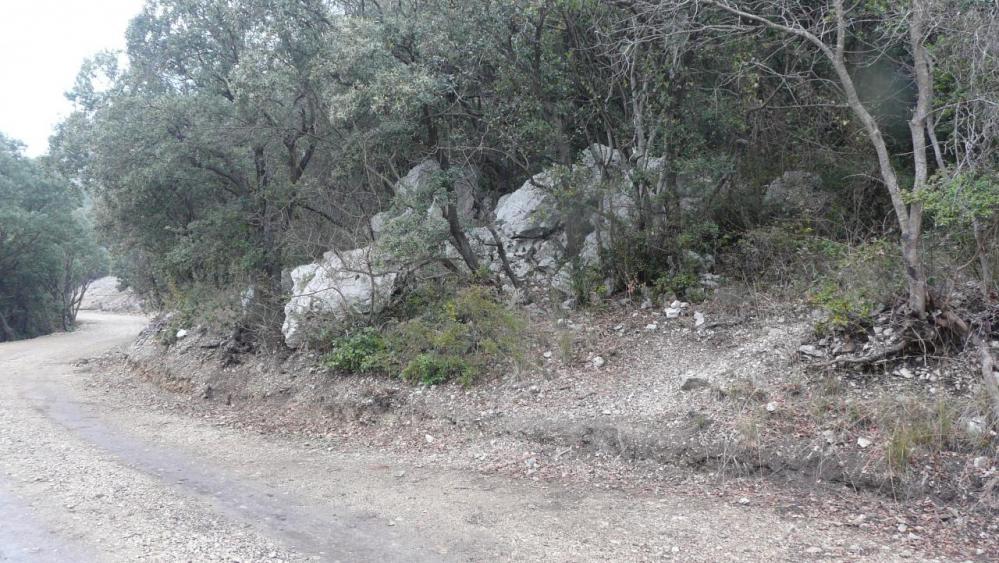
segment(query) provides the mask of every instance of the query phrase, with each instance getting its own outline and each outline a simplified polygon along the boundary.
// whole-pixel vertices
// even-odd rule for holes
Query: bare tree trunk
[[[449,227],[449,232],[452,242],[466,264],[473,273],[477,272],[479,268],[479,261],[466,235],[461,226],[456,207],[453,202],[449,202],[446,207],[444,215]],[[453,195],[453,188],[449,188],[449,193]]]
[[[255,307],[260,316],[261,340],[272,349],[279,350],[284,346],[282,330],[283,310],[281,281],[283,264],[283,250],[279,238],[283,230],[281,223],[284,219],[284,210],[276,208],[269,194],[271,179],[267,164],[264,146],[254,146],[253,151],[256,179],[256,212],[259,223],[258,229],[263,254],[262,261],[263,279],[258,279],[259,284]]]
[[[0,329],[3,333],[3,340],[8,341],[15,340],[16,336],[13,330],[10,326],[5,316],[1,310],[0,313]]]
[[[976,252],[978,255],[981,273],[981,288],[983,297],[987,304],[991,298],[992,276],[993,277],[991,264],[990,249],[986,230],[979,219],[973,218],[972,223],[976,245]]]
[[[928,119],[933,97],[933,79],[931,75],[927,51],[924,45],[928,15],[928,7],[925,0],[913,0],[909,25],[910,39],[917,90],[917,101],[914,113],[909,123],[913,147],[914,172],[913,193],[918,194],[926,188],[928,176],[927,139]],[[909,205],[909,232],[903,234],[903,244],[910,289],[909,302],[910,310],[919,317],[925,317],[927,295],[926,279],[922,256],[922,231],[923,209],[920,201],[915,201]]]
[[[513,271],[507,256],[504,245],[496,229],[491,225],[487,226],[487,227],[497,248],[497,252],[501,262],[503,270],[515,288],[519,288],[521,284],[515,273]]]
[[[443,211],[443,215],[447,222],[452,243],[472,273],[477,271],[479,267],[478,259],[461,225],[456,206],[453,202],[457,199],[452,181],[446,181],[446,188],[448,195],[448,202]],[[440,145],[438,128],[433,119],[429,107],[424,104],[423,111],[424,120],[427,131],[427,144],[439,152],[438,160],[441,170],[446,174],[450,169],[450,160],[447,153]]]
[[[81,305],[91,282],[87,281],[77,288],[74,292],[70,302],[70,313],[73,324],[75,325]]]

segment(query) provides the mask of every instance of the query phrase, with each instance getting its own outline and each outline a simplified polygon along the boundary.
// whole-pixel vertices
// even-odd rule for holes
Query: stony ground
[[[403,432],[395,442],[380,434],[349,435],[305,429],[283,435],[265,431],[220,402],[196,401],[105,372],[101,363],[79,361],[127,343],[139,329],[143,319],[89,313],[82,331],[0,346],[0,518],[0,560],[74,561],[449,560],[643,561],[648,560],[805,560],[989,559],[996,552],[934,536],[937,524],[924,525],[926,510],[877,502],[857,505],[849,492],[816,490],[789,495],[761,480],[690,480],[636,459],[595,460],[567,452],[560,474],[552,474],[553,459],[529,451],[513,462],[519,471],[475,470],[468,464],[471,446],[457,444],[432,421],[411,444]],[[512,435],[479,442],[484,458],[524,442]],[[897,520],[911,523],[905,534],[900,522],[887,532],[879,522],[892,509]],[[640,472],[665,474],[655,479],[636,479]]]

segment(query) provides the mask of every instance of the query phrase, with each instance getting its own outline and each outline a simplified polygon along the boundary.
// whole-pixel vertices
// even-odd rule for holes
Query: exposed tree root
[[[814,368],[824,368],[844,366],[850,365],[854,366],[861,365],[872,365],[883,362],[900,353],[914,341],[904,338],[891,345],[871,353],[863,355],[846,355],[837,357],[825,362],[813,364]]]
[[[993,321],[999,314],[999,309],[987,306],[984,311],[965,319],[952,310],[940,310],[932,318],[932,322],[909,319],[899,331],[898,340],[865,355],[842,355],[824,362],[812,364],[813,368],[823,369],[848,366],[861,367],[887,363],[897,359],[909,349],[918,347],[925,353],[928,348],[949,350],[956,353],[967,351],[971,347],[977,348],[983,386],[989,399],[992,423],[999,427],[999,384],[995,372],[995,360],[990,349]]]

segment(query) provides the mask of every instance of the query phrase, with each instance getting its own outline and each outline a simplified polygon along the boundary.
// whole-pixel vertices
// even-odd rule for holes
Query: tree
[[[241,282],[254,286],[261,331],[266,340],[275,339],[282,312],[281,273],[289,261],[289,236],[293,222],[303,214],[326,215],[306,197],[313,184],[317,147],[326,134],[327,114],[313,73],[330,25],[323,2],[243,0],[237,1],[150,0],[128,29],[128,70],[119,72],[114,59],[105,58],[85,69],[73,94],[79,112],[65,124],[66,148],[91,146],[89,159],[66,158],[98,198],[104,230],[116,241],[116,254],[152,257],[160,287],[205,283],[218,287]],[[93,85],[99,72],[111,86],[102,90]]]
[[[936,222],[941,225],[970,227],[975,240],[981,278],[983,298],[988,302],[993,296],[993,270],[991,259],[996,215],[999,210],[999,5],[981,2],[939,11],[936,24],[940,31],[933,45],[936,78],[941,90],[935,109],[934,122],[945,131],[945,143],[934,140],[933,147],[938,169],[931,187],[919,197]]]
[[[106,253],[96,245],[92,228],[79,208],[81,201],[79,190],[48,167],[46,163],[24,157],[19,144],[0,135],[0,341],[37,336],[57,330],[68,330],[72,328],[87,285],[106,272]]]
[[[788,49],[803,46],[813,49],[820,59],[811,71],[832,86],[859,122],[877,159],[881,180],[890,197],[899,230],[901,255],[908,281],[908,307],[913,316],[926,317],[930,297],[927,285],[922,246],[923,222],[923,205],[917,198],[909,199],[907,193],[919,194],[926,189],[930,173],[928,138],[935,139],[931,117],[935,94],[929,50],[934,30],[931,0],[915,0],[905,6],[892,4],[886,6],[862,3],[848,6],[841,0],[833,0],[828,4],[816,5],[798,1],[767,0],[743,2],[724,0],[697,0],[687,3],[665,5],[655,2],[630,2],[639,9],[652,13],[671,12],[674,20],[692,21],[688,15],[692,12],[699,17],[693,25],[724,33],[782,34],[799,44],[788,44]],[[902,171],[912,176],[910,181],[903,183],[898,154],[892,151],[881,124],[867,101],[860,95],[853,69],[874,57],[895,54],[902,56],[900,63],[908,71],[915,88],[909,121],[911,161]],[[707,14],[696,14],[700,8],[706,8]]]

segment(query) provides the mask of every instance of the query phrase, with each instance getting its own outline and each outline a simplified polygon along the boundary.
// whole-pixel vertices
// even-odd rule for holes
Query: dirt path
[[[346,451],[301,440],[284,440],[217,426],[207,421],[110,402],[89,390],[73,363],[131,341],[145,322],[143,318],[86,312],[81,331],[0,346],[0,561],[258,561],[262,560],[385,561],[489,561],[498,560],[607,561],[684,560],[695,561],[794,560],[828,558],[895,560],[903,553],[864,531],[782,516],[766,507],[682,496],[629,494],[493,477],[425,465],[404,464],[377,451]]]

